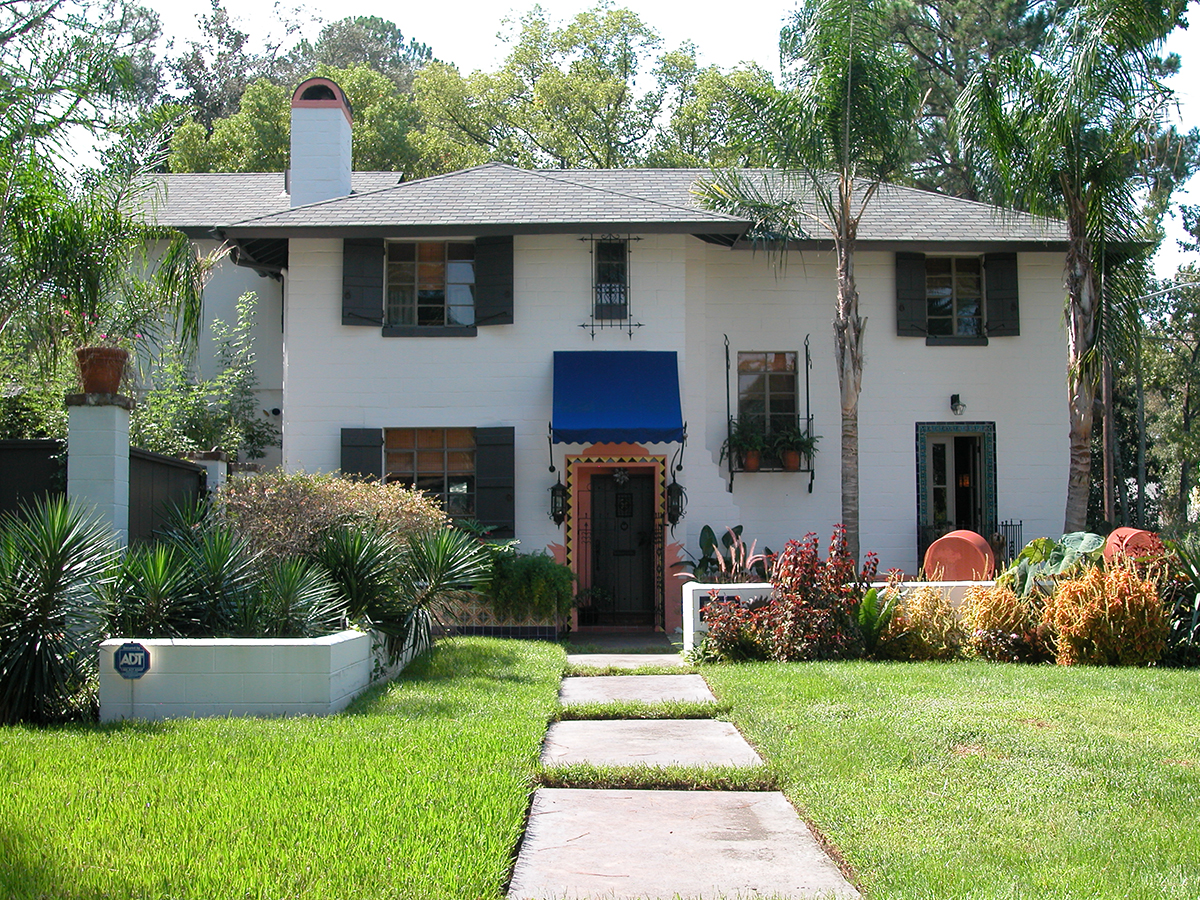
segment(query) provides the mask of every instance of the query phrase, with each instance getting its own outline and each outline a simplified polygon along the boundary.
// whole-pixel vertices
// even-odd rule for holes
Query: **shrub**
[[[443,527],[449,519],[436,502],[418,491],[400,485],[358,480],[330,474],[288,473],[277,471],[228,481],[220,490],[217,505],[220,516],[258,552],[270,557],[308,554],[316,550],[324,534],[338,526],[349,524],[377,526],[399,544]]]
[[[986,659],[998,661],[1042,661],[1051,658],[1046,643],[1046,630],[1040,623],[1040,609],[1031,598],[1019,598],[1009,586],[999,583],[992,586],[976,586],[969,588],[959,612],[963,629],[967,636],[966,647],[968,652]]]
[[[775,560],[770,576],[774,589],[771,604],[764,608],[770,622],[772,655],[776,659],[785,660],[849,658],[862,655],[864,646],[857,618],[858,608],[870,582],[876,577],[877,561],[875,554],[869,552],[860,572],[847,548],[844,526],[835,526],[826,559],[820,558],[816,533],[809,533],[803,541],[790,541]]]
[[[1164,577],[1160,579],[1160,593],[1170,624],[1163,661],[1172,665],[1200,665],[1200,543],[1192,535],[1168,543],[1171,553],[1166,559],[1167,570]]]
[[[704,618],[709,630],[691,654],[691,662],[735,662],[770,659],[773,655],[773,647],[770,603],[755,609],[744,606],[738,600],[727,600],[708,604],[704,609]]]
[[[966,634],[944,591],[937,586],[925,584],[905,591],[891,620],[886,635],[887,652],[891,658],[921,660],[949,660],[961,656]]]
[[[96,647],[101,621],[100,601],[95,592],[117,551],[108,529],[62,498],[37,502],[24,510],[21,518],[11,515],[0,518],[0,724],[22,721],[47,723],[67,716],[95,671]]]
[[[180,553],[170,543],[129,549],[114,567],[104,589],[110,633],[119,636],[153,638],[186,636],[194,630],[194,623],[189,621],[189,572]]]
[[[1141,576],[1129,564],[1115,564],[1107,567],[1090,569],[1077,578],[1062,582],[1047,603],[1043,619],[1054,631],[1057,664],[1142,665],[1155,662],[1162,656],[1169,625],[1154,578]]]
[[[494,555],[493,572],[487,596],[494,611],[499,615],[522,619],[528,617],[557,620],[568,614],[573,604],[575,575],[568,566],[558,563],[546,553],[523,554],[503,552]]]

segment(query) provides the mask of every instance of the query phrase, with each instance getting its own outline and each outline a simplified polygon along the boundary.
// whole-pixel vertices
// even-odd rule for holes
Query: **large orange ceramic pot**
[[[969,530],[956,530],[939,538],[931,544],[925,554],[923,567],[926,579],[930,581],[974,581],[989,580],[993,576],[995,565],[993,553],[989,544],[981,535]]]
[[[75,350],[83,393],[99,393],[116,394],[119,389],[129,354],[127,350],[110,347],[85,347]]]

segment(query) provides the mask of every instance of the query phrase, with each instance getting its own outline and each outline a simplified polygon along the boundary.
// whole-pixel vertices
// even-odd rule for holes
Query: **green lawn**
[[[731,717],[770,762],[784,792],[846,858],[869,900],[974,900],[1196,900],[1200,895],[1200,671],[1033,667],[982,663],[886,664],[764,664],[706,667],[703,671],[721,702],[731,705]]]
[[[0,897],[7,898],[348,898],[499,898],[522,829],[546,721],[553,716],[564,654],[556,645],[460,639],[443,644],[385,689],[363,698],[346,714],[334,717],[265,720],[231,719],[50,729],[0,728]]]

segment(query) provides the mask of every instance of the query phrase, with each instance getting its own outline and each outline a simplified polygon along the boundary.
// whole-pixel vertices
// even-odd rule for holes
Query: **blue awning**
[[[554,375],[552,437],[555,443],[595,443],[614,442],[647,443],[680,442],[684,436],[680,399],[677,354],[672,351],[555,351],[554,356]]]

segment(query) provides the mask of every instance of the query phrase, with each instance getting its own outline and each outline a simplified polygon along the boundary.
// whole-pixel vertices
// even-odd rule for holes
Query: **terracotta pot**
[[[127,350],[109,347],[84,347],[76,350],[77,363],[80,374],[83,393],[99,393],[116,394],[119,389],[129,354]]]
[[[781,459],[784,470],[791,472],[799,471],[801,463],[801,455],[799,450],[784,450],[781,454]]]
[[[1157,534],[1144,530],[1127,527],[1118,527],[1112,531],[1106,540],[1103,556],[1106,561],[1111,561],[1118,557],[1123,556],[1133,559],[1143,559],[1161,556],[1164,551],[1163,545]]]
[[[742,466],[744,471],[749,472],[758,472],[761,466],[761,452],[757,450],[746,450],[742,452]]]
[[[973,581],[990,579],[994,571],[995,562],[991,547],[982,536],[969,530],[956,530],[939,538],[930,545],[924,557],[923,568],[926,581]]]

